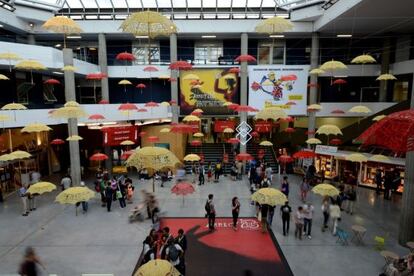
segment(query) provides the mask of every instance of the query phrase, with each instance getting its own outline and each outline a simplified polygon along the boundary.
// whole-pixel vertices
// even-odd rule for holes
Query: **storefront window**
[[[201,42],[197,42],[195,45],[195,49],[194,62],[197,64],[218,64],[219,60],[223,55],[223,46],[221,42],[211,42],[207,43]]]
[[[261,64],[285,64],[285,42],[283,41],[274,41],[273,43],[265,42],[263,42],[259,43],[258,50],[258,63]]]
[[[151,43],[151,45],[140,43],[138,44],[134,44],[132,48],[132,52],[134,55],[136,59],[133,63],[135,65],[149,64],[149,56],[151,60],[151,63],[159,63],[160,61],[160,47],[158,43]]]

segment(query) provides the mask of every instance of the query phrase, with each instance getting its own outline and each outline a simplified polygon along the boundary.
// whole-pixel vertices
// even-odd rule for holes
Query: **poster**
[[[283,65],[261,65],[259,66],[249,66],[249,105],[259,110],[265,108],[265,107],[276,106],[283,108],[288,115],[307,115],[307,87],[309,66]]]
[[[216,120],[214,123],[214,132],[223,132],[225,128],[230,128],[234,130],[235,128],[235,121],[231,120]]]
[[[112,127],[108,126],[101,129],[102,133],[103,131],[103,142],[104,146],[119,146],[121,142],[125,141],[126,140],[130,140],[136,142],[138,137],[137,132],[137,126],[116,126]]]
[[[239,103],[239,79],[237,74],[228,72],[229,68],[223,69],[197,69],[180,72],[180,109],[182,114],[190,114],[195,108],[200,108],[204,111],[203,115],[233,114],[233,111],[222,105],[226,102]]]

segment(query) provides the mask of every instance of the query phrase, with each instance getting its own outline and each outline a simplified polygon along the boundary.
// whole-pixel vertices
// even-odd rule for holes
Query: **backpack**
[[[169,260],[175,262],[179,257],[179,253],[180,253],[179,251],[174,244],[173,244],[168,247],[169,251],[168,256]]]
[[[216,164],[216,169],[219,170],[221,169],[221,164],[219,163]]]
[[[207,199],[205,206],[205,210],[207,214],[210,214],[211,211],[211,207],[209,202]]]

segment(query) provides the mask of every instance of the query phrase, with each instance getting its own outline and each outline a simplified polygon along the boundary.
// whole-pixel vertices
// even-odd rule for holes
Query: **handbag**
[[[262,215],[260,211],[259,211],[257,219],[259,220],[257,221],[262,221]]]
[[[120,190],[119,184],[118,186],[118,190],[116,192],[116,199],[121,199],[123,196]]]

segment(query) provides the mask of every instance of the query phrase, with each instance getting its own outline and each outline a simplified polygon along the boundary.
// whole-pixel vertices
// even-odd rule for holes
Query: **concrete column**
[[[32,45],[36,45],[36,42],[34,34],[28,34],[27,39],[27,44]]]
[[[315,68],[319,67],[319,34],[315,32],[315,33],[312,34],[311,57],[311,69],[315,69]],[[316,123],[316,119],[315,112],[310,112],[308,118],[308,138],[313,138],[314,136],[313,132],[315,131]],[[315,104],[317,103],[317,99],[318,89],[316,86],[312,85],[310,88],[309,97],[309,105],[311,104]],[[313,74],[311,75],[310,76],[310,83],[314,84],[318,84],[318,79],[317,75]]]
[[[107,54],[106,37],[104,33],[99,33],[98,36],[98,60],[101,74],[102,73],[108,74],[107,58]],[[101,96],[103,100],[108,100],[109,102],[109,91],[108,78],[103,78],[101,81]],[[104,147],[104,152],[109,158],[110,159],[105,160],[105,166],[110,174],[111,176],[112,168],[112,151],[111,147],[107,146]]]
[[[74,186],[80,185],[81,177],[80,160],[79,143],[78,141],[69,141],[70,157],[70,163],[72,182]],[[73,71],[64,71],[65,89],[65,97],[66,101],[76,101],[75,79]],[[65,66],[69,65],[73,66],[73,53],[72,49],[65,48],[63,51],[63,62]],[[78,135],[77,119],[68,119],[68,132],[69,136],[74,135]]]
[[[248,83],[247,85],[248,71],[248,63],[246,62],[241,62],[240,75],[240,104],[243,105],[247,105]],[[248,53],[248,34],[246,33],[242,33],[241,36],[241,55],[247,55]],[[247,122],[247,112],[241,112],[240,117],[240,123],[245,122]],[[240,144],[240,153],[245,153],[246,151],[246,145],[244,145]],[[243,139],[242,138],[241,136],[241,142]]]
[[[386,37],[384,40],[382,52],[381,57],[381,74],[384,74],[389,72],[390,57],[391,43],[390,38]],[[387,96],[387,81],[380,81],[379,101],[382,102],[386,102]]]
[[[177,81],[173,82],[170,82],[171,86],[171,100],[174,100],[177,104],[178,102],[178,72],[176,70],[172,70],[171,73],[171,78],[173,78],[177,79]],[[171,34],[170,37],[170,62],[172,63],[177,61],[177,34]],[[178,123],[179,109],[179,108],[178,104],[171,107],[172,116],[172,122]]]
[[[406,152],[405,166],[404,189],[402,199],[402,204],[399,227],[399,241],[400,245],[405,246],[408,241],[414,241],[414,169],[414,150],[412,149]],[[414,88],[411,95],[411,109],[414,109]],[[414,133],[414,129],[411,129],[411,138],[409,137],[407,143],[413,143],[412,133]]]

